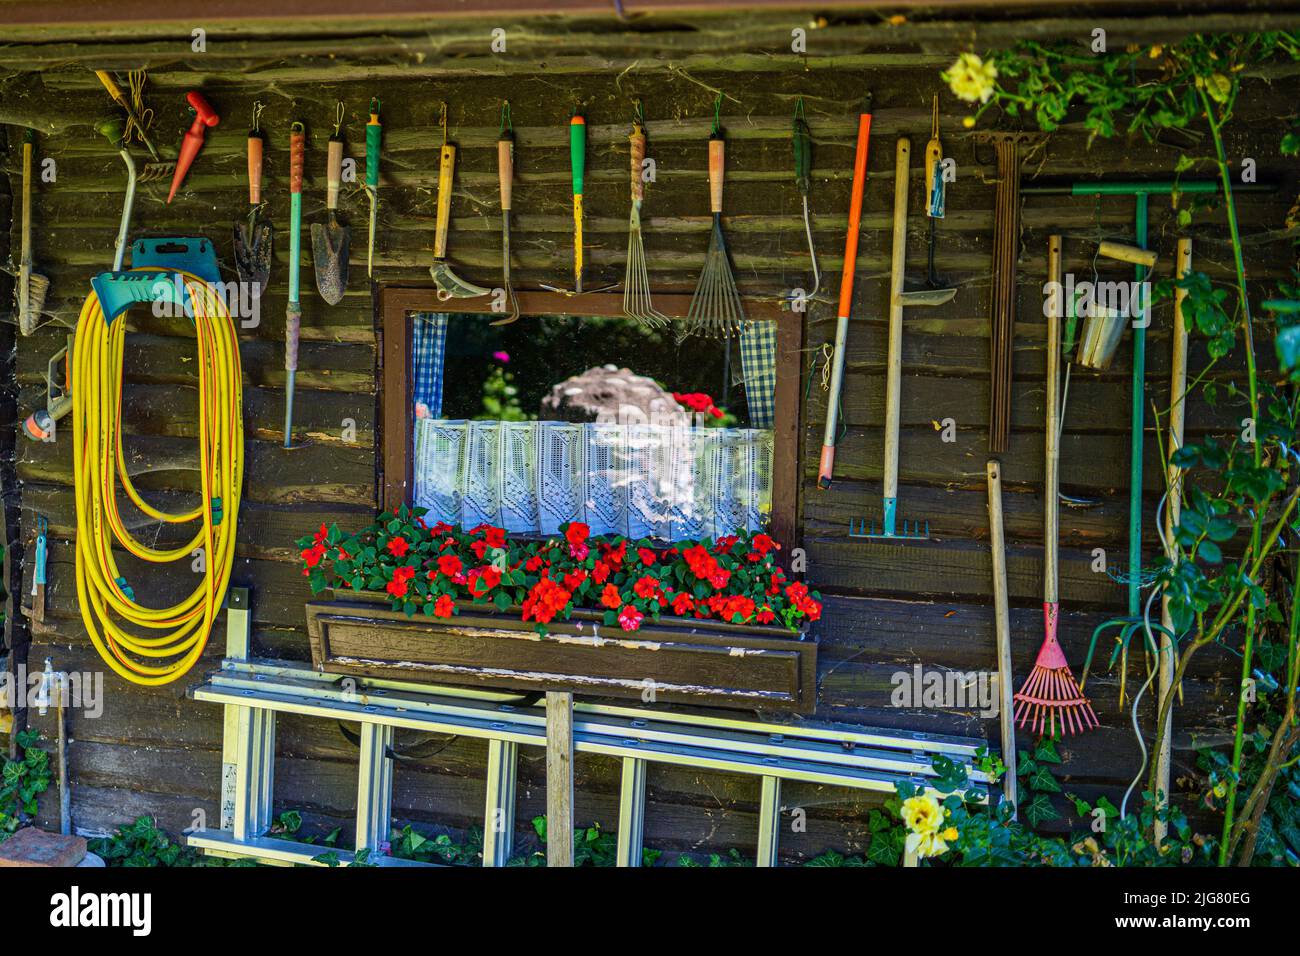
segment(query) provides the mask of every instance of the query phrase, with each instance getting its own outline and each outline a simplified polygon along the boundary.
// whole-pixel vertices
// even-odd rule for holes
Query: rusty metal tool
[[[350,227],[339,222],[337,211],[340,188],[344,141],[341,132],[345,105],[341,102],[337,105],[336,122],[328,144],[327,161],[327,223],[312,223],[311,229],[314,267],[318,291],[327,304],[336,305],[344,296],[348,280]]]
[[[456,151],[456,146],[446,140],[447,108],[444,102],[441,121],[444,137],[440,158],[434,254],[434,263],[429,270],[437,286],[437,299],[445,302],[455,298],[472,298],[490,294],[490,290],[464,280],[454,272],[446,259],[446,250],[450,216],[450,206]]]

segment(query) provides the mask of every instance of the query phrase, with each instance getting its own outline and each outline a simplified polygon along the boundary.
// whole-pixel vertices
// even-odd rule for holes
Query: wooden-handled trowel
[[[317,288],[321,296],[327,304],[334,305],[341,301],[346,290],[348,278],[350,227],[339,222],[337,210],[341,179],[343,144],[341,129],[344,105],[340,102],[334,132],[328,143],[327,162],[327,223],[312,223],[311,229],[313,256]]]

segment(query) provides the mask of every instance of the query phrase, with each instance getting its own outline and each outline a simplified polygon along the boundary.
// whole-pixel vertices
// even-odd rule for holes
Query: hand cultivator
[[[261,193],[265,140],[258,123],[262,107],[259,103],[254,106],[253,126],[248,135],[247,146],[250,209],[246,221],[234,223],[234,255],[237,271],[241,281],[257,288],[259,295],[264,294],[269,282],[273,248],[273,230],[271,222],[260,215],[263,206]]]
[[[800,98],[796,106],[796,110],[792,125],[792,145],[794,157],[795,177],[796,185],[800,192],[804,225],[809,248],[811,266],[813,271],[814,281],[812,290],[804,294],[804,300],[809,303],[816,295],[820,287],[820,275],[812,232],[809,205],[809,195],[811,187],[812,147],[812,138],[810,129],[805,118],[803,99]]]

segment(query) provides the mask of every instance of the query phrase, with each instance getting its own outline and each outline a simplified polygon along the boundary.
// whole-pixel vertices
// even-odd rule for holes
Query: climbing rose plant
[[[764,533],[677,542],[669,546],[617,536],[592,536],[587,525],[574,521],[561,526],[561,536],[538,540],[510,539],[503,529],[485,525],[466,530],[441,522],[429,526],[424,519],[425,509],[404,506],[380,514],[372,525],[350,536],[331,524],[297,541],[304,570],[314,594],[329,588],[387,593],[393,609],[445,620],[466,608],[504,612],[515,609],[542,634],[577,608],[602,611],[605,625],[636,632],[647,618],[655,622],[663,615],[748,624],[775,624],[794,630],[821,617],[820,595],[801,582],[790,580],[775,559],[781,545]]]

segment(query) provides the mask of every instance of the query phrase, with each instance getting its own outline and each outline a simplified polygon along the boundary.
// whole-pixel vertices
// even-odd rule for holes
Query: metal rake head
[[[745,321],[742,303],[734,280],[720,226],[716,219],[704,265],[686,317],[684,333],[716,338],[725,338],[739,333]]]
[[[927,540],[931,537],[928,521],[924,522],[923,528],[920,521],[910,523],[903,520],[901,532],[897,528],[893,513],[887,513],[885,520],[880,527],[873,522],[868,523],[867,519],[849,520],[849,537],[884,540]]]
[[[644,328],[656,329],[665,327],[668,323],[668,318],[656,310],[653,306],[639,218],[634,209],[630,229],[627,262],[624,283],[623,310],[625,315],[635,320]]]

